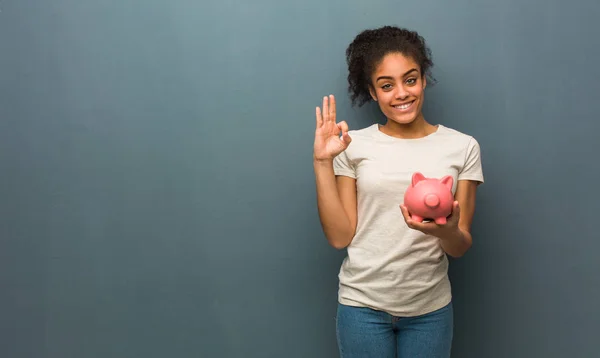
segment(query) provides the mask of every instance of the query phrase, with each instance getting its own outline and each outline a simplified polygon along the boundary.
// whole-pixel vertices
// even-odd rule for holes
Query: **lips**
[[[407,111],[411,109],[415,101],[413,99],[413,101],[398,105],[392,106],[396,109],[402,111]]]

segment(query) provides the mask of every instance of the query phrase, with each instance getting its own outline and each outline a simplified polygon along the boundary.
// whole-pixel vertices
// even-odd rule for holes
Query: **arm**
[[[426,222],[420,223],[412,220],[405,205],[401,205],[401,209],[406,223],[411,228],[439,238],[441,246],[446,253],[451,256],[457,258],[463,256],[472,245],[471,226],[473,219],[475,208],[476,190],[479,182],[468,180],[459,180],[458,183],[452,212],[446,224],[441,225],[434,222]]]
[[[472,245],[471,226],[475,210],[476,192],[479,184],[483,183],[483,177],[479,144],[475,138],[471,137],[467,145],[464,164],[458,174],[457,188],[452,212],[446,224],[440,225],[434,223],[421,223],[412,221],[409,214],[405,206],[401,205],[402,213],[406,222],[409,227],[439,238],[441,246],[448,255],[455,257],[460,257],[465,254]]]
[[[313,161],[316,180],[318,210],[323,231],[330,245],[338,249],[346,248],[353,239],[356,228],[357,219],[356,208],[356,180],[347,176],[336,176],[333,168],[334,162],[343,151],[347,149],[352,139],[349,135],[347,122],[336,123],[336,109],[334,95],[323,97],[323,110],[316,108],[316,125]],[[342,164],[347,167],[348,163]]]
[[[357,223],[356,192],[356,183],[355,179],[344,176],[335,176],[333,169],[333,163],[329,160],[314,160],[314,167],[316,179],[317,197],[318,210],[321,224],[325,235],[330,245],[337,249],[342,249],[348,246],[354,237]]]
[[[454,208],[453,216],[459,214],[458,223],[455,229],[445,234],[441,234],[440,241],[441,245],[445,252],[451,256],[457,258],[462,256],[469,250],[472,245],[471,227],[475,210],[476,193],[478,182],[467,180],[460,180],[458,183],[455,197],[458,204]]]

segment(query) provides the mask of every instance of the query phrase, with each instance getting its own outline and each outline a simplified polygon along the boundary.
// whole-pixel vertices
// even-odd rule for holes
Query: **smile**
[[[415,101],[411,101],[411,102],[400,105],[394,106],[393,107],[399,110],[404,111],[405,111],[411,108]]]

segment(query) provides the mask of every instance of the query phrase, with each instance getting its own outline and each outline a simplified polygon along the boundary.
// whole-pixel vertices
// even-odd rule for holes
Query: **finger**
[[[323,118],[325,122],[330,120],[329,115],[329,109],[328,98],[329,97],[325,96],[323,98],[323,109],[322,114],[323,112]]]
[[[335,99],[334,95],[330,95],[329,98],[329,112],[330,120],[334,122],[335,124],[336,118],[336,106]]]
[[[413,222],[412,227],[413,229],[418,230],[426,234],[432,234],[440,227],[434,222],[423,222],[421,223],[417,222]]]
[[[413,220],[407,208],[404,204],[401,204],[400,207],[401,210],[406,223],[409,228],[420,231],[424,233],[428,233],[435,228],[438,224],[425,222],[420,222]]]
[[[457,200],[453,203],[453,207],[452,212],[449,217],[448,220],[449,224],[452,225],[458,225],[458,224],[460,220],[460,207]]]
[[[344,121],[337,123],[337,126],[342,133],[342,141],[347,145],[349,145],[352,139],[351,138],[348,133],[349,129],[348,124]]]
[[[411,218],[409,213],[408,210],[404,204],[401,204],[400,206],[401,212],[407,225],[412,228],[414,222]]]
[[[341,130],[342,135],[347,134],[348,130],[348,126],[346,122],[344,121],[341,122],[336,124],[337,127],[340,132]]]
[[[316,127],[318,128],[322,127],[323,123],[323,118],[321,112],[320,107],[316,107]]]

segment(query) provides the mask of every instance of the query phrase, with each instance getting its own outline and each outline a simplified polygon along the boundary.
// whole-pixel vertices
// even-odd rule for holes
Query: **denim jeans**
[[[354,307],[338,304],[336,329],[340,358],[450,358],[453,333],[453,307],[451,303],[444,307],[431,313],[413,317],[396,317],[384,312],[378,311],[368,308]]]

